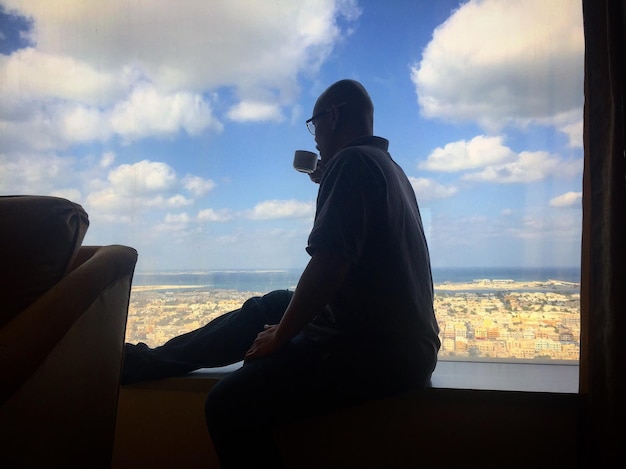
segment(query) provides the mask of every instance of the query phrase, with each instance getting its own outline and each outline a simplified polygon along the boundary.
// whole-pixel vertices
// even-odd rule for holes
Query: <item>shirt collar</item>
[[[362,145],[369,145],[374,146],[382,150],[386,151],[388,150],[389,142],[388,140],[381,137],[373,136],[364,136],[356,139],[350,142],[343,147],[345,148]]]

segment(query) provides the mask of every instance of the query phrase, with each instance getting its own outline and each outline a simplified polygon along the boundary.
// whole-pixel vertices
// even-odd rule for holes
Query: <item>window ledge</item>
[[[540,364],[534,363],[451,361],[440,360],[432,377],[432,389],[454,389],[532,392],[578,394],[578,387],[579,367],[577,363],[572,364],[554,363]],[[140,388],[157,388],[171,390],[184,390],[189,391],[210,389],[215,382],[241,366],[242,361],[225,367],[200,369],[181,377],[170,378],[163,380],[136,384],[130,386]]]
[[[578,393],[579,367],[577,363],[570,364],[554,363],[539,364],[535,363],[448,361],[439,360],[432,378],[432,388],[439,388],[489,390],[557,393]]]

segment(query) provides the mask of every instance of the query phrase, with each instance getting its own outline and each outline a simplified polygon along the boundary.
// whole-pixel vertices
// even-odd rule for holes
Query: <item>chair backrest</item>
[[[0,219],[2,226],[0,230],[0,328],[58,282],[66,275],[87,231],[89,224],[88,215],[80,205],[62,198],[46,196],[0,196]]]

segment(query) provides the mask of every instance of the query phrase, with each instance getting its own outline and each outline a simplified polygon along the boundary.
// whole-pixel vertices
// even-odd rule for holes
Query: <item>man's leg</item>
[[[209,393],[205,408],[207,424],[215,449],[223,469],[242,468],[281,468],[282,461],[274,439],[274,431],[287,424],[374,399],[384,398],[422,387],[427,381],[432,369],[432,361],[428,355],[407,358],[402,367],[368,353],[367,344],[352,344],[342,339],[316,342],[299,334],[280,350],[271,355],[247,362],[239,369],[222,379]]]
[[[222,366],[243,360],[245,353],[265,324],[276,324],[280,321],[293,293],[287,290],[277,290],[260,297],[254,297],[247,300],[240,309],[224,314],[200,328],[172,339],[163,345],[152,349],[144,345],[126,345],[122,380],[123,384],[181,375],[199,368]]]
[[[225,377],[211,390],[206,403],[206,413],[207,425],[222,469],[232,469],[252,467],[276,469],[282,467],[282,461],[274,440],[274,430],[285,421],[285,414],[293,414],[290,416],[297,419],[299,413],[307,408],[294,409],[296,397],[306,400],[304,396],[316,383],[315,370],[318,352],[306,347],[292,347],[293,341],[280,351],[272,355],[244,363],[243,367]]]
[[[282,460],[274,438],[274,431],[289,423],[325,413],[375,397],[381,392],[369,385],[367,367],[354,359],[355,354],[329,354],[327,344],[317,343],[298,335],[282,349],[271,355],[247,362],[239,369],[222,379],[209,393],[205,408],[208,429],[222,469],[230,469],[251,467],[260,468],[282,468]]]

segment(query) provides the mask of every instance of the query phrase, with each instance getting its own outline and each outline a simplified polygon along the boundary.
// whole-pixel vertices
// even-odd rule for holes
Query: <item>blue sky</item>
[[[139,250],[138,271],[301,268],[309,260],[304,249],[313,218],[317,186],[290,166],[294,149],[314,150],[314,141],[304,125],[320,92],[337,79],[354,78],[365,84],[375,104],[375,133],[390,140],[390,152],[410,178],[419,200],[434,267],[547,266],[578,266],[580,258],[582,161],[583,38],[581,2],[574,0],[390,1],[358,0],[258,1],[253,0],[128,2],[0,0],[0,194],[47,194],[68,198],[85,206],[92,221],[85,244],[126,244]]]

